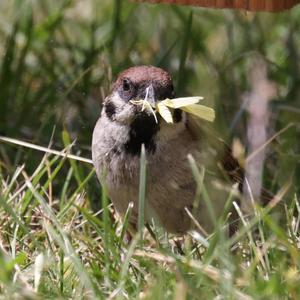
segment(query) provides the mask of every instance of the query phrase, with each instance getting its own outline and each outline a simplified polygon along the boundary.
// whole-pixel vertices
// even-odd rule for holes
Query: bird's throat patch
[[[124,148],[127,153],[133,155],[139,155],[141,150],[141,145],[144,144],[147,152],[154,153],[156,149],[155,140],[154,141],[155,136],[159,129],[159,124],[156,123],[153,117],[146,114],[139,114],[130,125],[129,138],[127,142],[125,143]]]

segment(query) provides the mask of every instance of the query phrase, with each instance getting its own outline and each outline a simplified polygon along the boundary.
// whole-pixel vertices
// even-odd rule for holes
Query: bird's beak
[[[156,109],[155,92],[152,84],[150,84],[145,88],[144,93],[144,98],[136,100],[132,100],[130,101],[133,105],[134,113],[137,114],[143,113],[144,115],[151,116],[151,114],[154,118],[156,123],[158,123],[158,120],[156,114]]]
[[[155,107],[155,92],[152,84],[150,84],[150,85],[146,87],[145,94],[145,98],[144,100],[149,102],[152,107]]]

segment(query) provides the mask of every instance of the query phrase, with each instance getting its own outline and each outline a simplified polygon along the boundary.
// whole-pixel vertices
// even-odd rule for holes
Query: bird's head
[[[144,119],[150,122],[156,122],[153,112],[147,109],[143,109],[143,105],[136,105],[131,101],[138,100],[142,100],[147,99],[148,102],[154,106],[156,102],[169,98],[174,98],[174,91],[172,79],[169,73],[164,70],[163,69],[151,66],[135,66],[137,67],[132,67],[126,70],[119,75],[113,86],[111,95],[106,98],[104,104],[104,109],[103,111],[110,120],[124,124],[129,124],[136,119]],[[179,112],[175,112],[175,122],[178,117]],[[159,121],[159,116],[157,116],[157,117]]]
[[[101,116],[101,124],[99,124],[99,130],[110,130],[107,134],[119,144],[121,149],[130,154],[135,155],[140,153],[141,145],[144,144],[147,151],[153,154],[162,140],[166,142],[179,132],[178,130],[184,130],[184,113],[179,109],[172,110],[172,117],[175,124],[170,125],[163,121],[159,113],[155,111],[157,102],[169,98],[174,98],[174,91],[172,79],[169,73],[160,68],[149,66],[137,66],[128,69],[121,73],[113,85],[111,94],[105,99]],[[148,107],[143,107],[143,105],[137,105],[134,101],[147,99]]]

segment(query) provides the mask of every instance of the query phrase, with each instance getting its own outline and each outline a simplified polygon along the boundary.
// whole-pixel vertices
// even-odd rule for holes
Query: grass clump
[[[5,177],[1,174],[0,230],[1,228],[0,249],[1,268],[0,273],[0,290],[3,298],[28,298],[32,299],[49,298],[136,299],[220,299],[287,299],[296,297],[299,292],[299,253],[298,249],[300,216],[299,203],[295,196],[289,205],[285,205],[285,217],[280,226],[270,213],[272,206],[262,209],[257,209],[255,217],[248,221],[242,215],[243,225],[233,237],[228,238],[223,227],[225,218],[216,221],[216,230],[211,236],[205,237],[193,232],[182,238],[169,236],[160,229],[151,226],[151,234],[141,226],[142,235],[138,233],[130,242],[124,242],[124,235],[128,225],[129,208],[124,223],[120,222],[106,196],[102,196],[104,208],[94,213],[88,204],[86,191],[93,175],[93,169],[87,177],[76,177],[77,168],[91,169],[89,165],[46,154],[33,173],[29,174],[25,165],[21,166],[10,176]],[[63,166],[68,168],[68,177],[63,188],[63,200],[53,196],[55,181],[63,174],[62,170]],[[284,191],[277,195],[277,202],[286,196]],[[76,187],[69,185],[72,180],[76,181]],[[198,172],[200,183],[202,174]],[[141,200],[145,196],[141,190]]]
[[[299,187],[299,76],[300,8],[279,15],[265,14],[247,14],[230,11],[218,11],[166,5],[157,6],[117,0],[97,0],[30,1],[0,1],[0,135],[47,147],[50,139],[52,149],[63,149],[69,155],[62,157],[56,153],[43,155],[35,150],[0,143],[0,299],[78,299],[298,299],[300,294],[299,257],[299,226],[300,222]],[[91,165],[85,162],[70,161],[70,155],[89,157],[92,131],[101,109],[101,100],[108,94],[112,80],[119,72],[132,65],[149,64],[167,69],[174,77],[176,97],[201,94],[216,111],[216,124],[230,144],[234,137],[239,145],[246,145],[247,115],[243,99],[249,88],[247,73],[257,52],[264,59],[269,77],[279,89],[275,100],[269,103],[271,138],[264,171],[263,185],[273,191],[279,191],[272,206],[262,209],[257,207],[253,220],[240,215],[242,225],[233,237],[228,238],[222,230],[228,214],[215,221],[215,232],[209,237],[194,232],[182,238],[169,236],[158,227],[143,228],[143,213],[140,214],[139,233],[128,243],[124,242],[131,210],[129,206],[124,222],[118,219],[104,190],[100,188]],[[141,185],[139,210],[143,211],[146,197],[145,186]],[[205,189],[197,189],[197,196],[201,194],[205,203],[210,204]],[[204,171],[193,168],[196,179],[200,185]],[[225,197],[230,199],[234,193],[233,189]],[[146,173],[142,170],[141,181],[145,180]]]

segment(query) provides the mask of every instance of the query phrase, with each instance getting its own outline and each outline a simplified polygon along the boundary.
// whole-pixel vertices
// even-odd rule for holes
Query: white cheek
[[[132,103],[126,102],[121,98],[117,92],[114,92],[111,99],[114,104],[115,104],[116,108],[115,120],[118,122],[125,124],[127,124],[131,122],[134,116],[134,111]]]
[[[124,100],[119,96],[118,92],[114,92],[111,97],[112,102],[113,102],[118,109],[122,109],[122,105],[123,106],[126,104]]]

